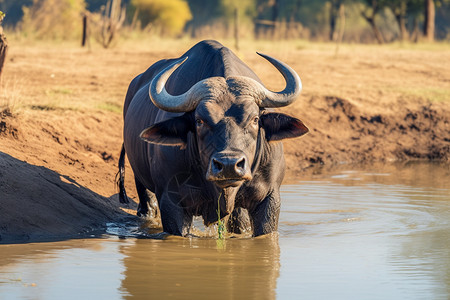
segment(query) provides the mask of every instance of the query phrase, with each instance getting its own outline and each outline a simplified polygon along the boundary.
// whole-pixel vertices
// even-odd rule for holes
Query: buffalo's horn
[[[186,112],[194,110],[198,104],[200,97],[196,96],[202,89],[203,81],[198,82],[183,94],[176,96],[171,95],[166,91],[165,86],[166,83],[171,74],[182,64],[186,61],[188,57],[184,57],[177,60],[156,75],[151,82],[149,88],[149,95],[154,105],[163,110],[171,112]]]
[[[294,102],[299,95],[302,89],[302,84],[300,79],[297,73],[290,67],[286,64],[278,60],[267,55],[262,54],[257,52],[257,54],[261,56],[270,62],[274,66],[278,69],[283,76],[286,82],[286,86],[284,90],[279,92],[273,92],[263,87],[263,91],[265,96],[258,105],[261,107],[269,108],[286,106]]]

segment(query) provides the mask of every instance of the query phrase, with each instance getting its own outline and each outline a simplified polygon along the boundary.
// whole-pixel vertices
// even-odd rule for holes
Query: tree
[[[207,25],[211,23],[216,19],[221,17],[223,12],[223,7],[220,0],[210,0],[206,1],[202,0],[188,0],[188,4],[191,12],[192,12],[193,18],[189,22],[189,27],[191,30],[191,34],[194,38],[197,34],[197,30],[201,27]]]
[[[248,18],[254,14],[254,0],[221,0],[220,3],[221,5],[221,9],[226,26],[227,32],[230,28],[230,24],[233,24],[233,35],[235,43],[235,49],[239,50],[240,23],[250,20]]]
[[[409,39],[409,34],[407,30],[406,24],[407,12],[407,8],[408,0],[393,0],[388,3],[388,6],[394,15],[398,25],[400,34],[400,41],[404,41]]]
[[[342,2],[342,0],[331,0],[330,5],[330,33],[329,37],[330,41],[332,41],[337,39],[336,30],[336,26],[337,20],[339,16],[339,12]]]
[[[450,14],[450,0],[441,0],[437,1],[437,0],[435,2],[435,38],[440,39],[448,40],[450,36],[450,18],[448,17]]]
[[[179,35],[183,30],[187,21],[191,20],[192,15],[187,2],[183,0],[131,0],[131,4],[138,10],[138,17],[141,22],[143,27],[149,26],[158,27],[163,35]]]
[[[23,7],[23,13],[24,13],[21,24],[21,28],[24,33],[28,35],[32,35],[38,38],[72,39],[81,37],[81,16],[85,9],[85,4],[84,0],[33,0],[33,4],[31,6]]]
[[[105,6],[101,6],[101,14],[100,19],[96,21],[97,29],[97,33],[96,38],[102,45],[105,49],[109,47],[117,36],[119,31],[123,24],[125,20],[126,12],[125,8],[121,7],[121,0],[108,0]]]
[[[276,25],[279,20],[280,8],[280,0],[271,0],[267,1],[263,0],[256,0],[256,14],[255,25],[255,36],[267,35],[274,36],[275,32]]]
[[[407,21],[412,19],[414,26],[413,31],[418,31],[418,20],[419,16],[423,13],[423,0],[393,0],[389,1],[386,1],[387,5],[394,15],[397,22],[400,34],[400,40],[405,41],[410,39],[410,34],[408,30]]]
[[[434,41],[435,23],[435,5],[433,0],[425,0],[425,17],[424,28],[423,33],[427,40],[431,42]]]
[[[365,0],[365,5],[366,3],[365,9],[361,11],[361,15],[369,24],[373,32],[376,39],[379,44],[383,44],[385,42],[382,34],[378,28],[375,22],[375,19],[378,14],[382,8],[384,4],[385,3],[375,0]]]

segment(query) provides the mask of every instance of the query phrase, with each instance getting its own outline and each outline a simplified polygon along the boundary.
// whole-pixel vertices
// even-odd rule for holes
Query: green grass
[[[450,102],[450,88],[436,87],[400,87],[394,90],[406,96],[415,98],[428,100],[432,102]]]
[[[56,97],[60,95],[72,95],[73,93],[73,91],[67,88],[60,87],[58,88],[53,88],[49,90],[46,90],[45,93],[48,96],[52,97],[56,96]]]
[[[110,112],[117,113],[121,114],[123,110],[122,105],[117,104],[112,102],[105,102],[98,104],[96,107],[101,110]]]
[[[424,88],[410,89],[410,93],[429,99],[430,101],[443,102],[449,102],[450,100],[450,88],[444,89],[446,88],[435,88],[429,87],[431,88]]]
[[[222,241],[217,243],[219,249],[224,247],[225,234],[227,233],[224,221],[220,219],[220,199],[222,195],[222,193],[220,193],[217,202],[218,206],[217,211],[218,220],[217,224],[218,236],[218,241]]]
[[[436,41],[432,43],[424,42],[412,43],[414,42],[399,42],[398,41],[391,43],[387,43],[383,45],[379,46],[380,48],[384,47],[392,49],[404,49],[411,50],[432,51],[446,51],[450,50],[450,42],[448,41]]]
[[[218,219],[218,238],[222,240],[225,238],[224,235],[226,232],[226,230],[224,222],[221,220],[220,215],[220,199],[222,195],[222,193],[220,193],[217,201],[218,205],[217,211]]]

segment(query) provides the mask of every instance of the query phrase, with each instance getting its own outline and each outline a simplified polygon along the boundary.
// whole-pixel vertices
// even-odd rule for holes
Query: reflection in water
[[[450,299],[450,229],[448,227],[440,229],[419,231],[408,236],[404,237],[400,247],[397,252],[392,253],[389,263],[396,266],[395,272],[403,278],[410,280],[415,286],[419,287],[417,296],[421,295],[421,299]]]
[[[216,240],[193,238],[170,238],[166,240],[136,240],[134,244],[122,246],[121,251],[125,256],[124,264],[126,271],[124,272],[125,278],[122,283],[122,289],[130,295],[142,297],[150,295],[158,299],[165,299],[169,297],[186,299],[190,295],[196,299],[275,299],[276,281],[279,275],[279,257],[280,253],[277,233],[254,239],[229,239],[224,250],[218,250]]]
[[[448,165],[414,163],[398,167],[392,165],[360,171],[342,171],[330,174],[320,174],[296,184],[283,186],[283,208],[280,227],[281,268],[276,293],[281,296],[295,296],[289,287],[298,286],[296,295],[306,299],[323,298],[346,299],[350,298],[369,299],[450,299],[450,169]],[[294,275],[293,269],[302,270]]]
[[[165,240],[131,238],[137,228],[116,228],[117,235],[129,237],[123,240],[114,235],[99,239],[17,245],[0,245],[0,299],[122,299],[137,296],[141,298],[254,299],[450,299],[450,165],[416,163],[368,167],[363,170],[341,170],[330,173],[316,173],[312,176],[282,187],[282,207],[278,234],[255,238],[235,238],[226,240],[226,247],[220,251],[214,239],[169,237]]]
[[[312,179],[322,181],[327,179],[336,183],[352,186],[353,185],[360,185],[363,183],[376,183],[386,185],[401,185],[411,187],[415,187],[435,189],[450,189],[450,164],[437,162],[397,162],[395,163],[374,163],[373,165],[353,166],[343,165],[337,166],[331,172],[319,167],[312,171],[312,175],[304,176],[300,181],[304,179],[308,180]],[[291,178],[289,182],[299,183],[298,177],[295,181]]]
[[[61,242],[25,244],[0,245],[0,299],[84,299],[119,299],[121,294],[118,289],[123,278],[122,256],[119,251],[120,245],[128,241],[112,239],[108,240],[91,239],[93,240],[73,240]]]

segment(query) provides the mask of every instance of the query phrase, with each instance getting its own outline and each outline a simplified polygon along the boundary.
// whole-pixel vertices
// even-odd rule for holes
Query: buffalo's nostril
[[[222,163],[215,159],[213,159],[213,165],[216,170],[220,172],[221,171],[222,171],[224,166],[223,165]]]
[[[243,157],[236,163],[236,167],[240,169],[244,169],[245,167],[245,158]]]

